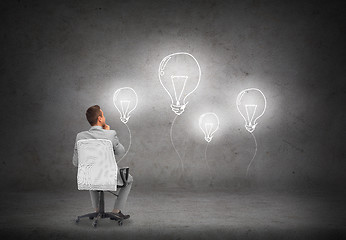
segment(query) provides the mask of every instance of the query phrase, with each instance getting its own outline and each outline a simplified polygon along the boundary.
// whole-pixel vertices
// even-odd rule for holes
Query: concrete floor
[[[336,194],[320,194],[319,192],[301,193],[247,192],[233,192],[229,190],[204,192],[170,189],[172,190],[140,191],[134,188],[129,197],[127,208],[123,212],[131,214],[131,218],[124,222],[123,226],[118,226],[117,222],[102,218],[96,229],[91,226],[92,221],[88,219],[82,219],[78,225],[74,221],[75,217],[91,211],[92,210],[88,191],[48,192],[27,192],[2,194],[3,216],[0,220],[1,232],[1,239],[48,239],[97,239],[95,237],[125,239],[259,239],[346,239],[346,219],[345,202],[346,198]],[[106,193],[106,211],[110,211],[114,200],[111,194]]]

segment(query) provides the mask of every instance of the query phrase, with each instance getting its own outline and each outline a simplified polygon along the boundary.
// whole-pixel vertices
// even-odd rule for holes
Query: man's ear
[[[102,120],[102,116],[98,116],[98,122],[101,122]]]

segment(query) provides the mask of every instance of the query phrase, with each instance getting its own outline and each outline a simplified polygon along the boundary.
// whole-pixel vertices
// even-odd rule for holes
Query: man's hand
[[[106,124],[103,126],[103,129],[108,130],[110,130],[110,126]]]

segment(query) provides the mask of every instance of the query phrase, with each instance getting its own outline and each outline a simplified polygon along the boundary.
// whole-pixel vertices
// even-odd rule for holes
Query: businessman
[[[88,108],[86,112],[86,117],[91,126],[89,130],[78,133],[76,137],[76,141],[74,149],[73,161],[73,165],[78,168],[78,162],[77,141],[83,139],[107,139],[112,141],[113,145],[114,152],[116,159],[125,153],[125,150],[122,144],[120,143],[115,130],[110,130],[110,126],[106,124],[106,119],[102,111],[98,105],[95,105]],[[130,215],[124,215],[121,211],[125,206],[127,199],[129,193],[131,189],[133,181],[133,178],[130,174],[128,177],[128,184],[126,187],[117,189],[116,194],[117,192],[118,197],[115,201],[114,208],[112,212],[120,218],[126,219],[130,217]],[[99,193],[96,191],[89,191],[91,199],[92,205],[96,212],[100,211],[99,210]],[[122,181],[119,177],[118,181]],[[122,183],[117,184],[123,184]]]

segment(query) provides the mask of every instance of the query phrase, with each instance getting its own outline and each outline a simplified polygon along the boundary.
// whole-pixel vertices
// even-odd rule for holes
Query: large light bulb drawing
[[[204,134],[204,138],[207,143],[205,149],[204,154],[205,152],[205,160],[208,168],[210,174],[211,170],[208,163],[207,156],[207,149],[209,144],[213,138],[214,134],[219,128],[219,120],[218,116],[214,113],[210,112],[209,112],[202,114],[199,118],[199,126],[202,131]],[[212,181],[211,175],[210,177],[210,181]]]
[[[168,94],[171,100],[171,105],[172,111],[178,115],[183,113],[188,102],[186,102],[187,97],[196,90],[199,84],[201,76],[201,71],[200,66],[198,62],[195,57],[188,53],[184,52],[177,52],[179,53],[174,53],[167,56],[162,60],[159,66],[158,72],[159,78],[161,84]]]
[[[127,124],[130,118],[132,112],[137,106],[138,102],[138,98],[136,93],[133,88],[128,87],[124,87],[116,90],[113,96],[113,101],[114,105],[120,114],[120,119],[126,126],[128,130],[130,137],[130,141],[129,146],[126,152],[121,158],[118,162],[119,163],[127,154],[131,146],[132,142],[132,137],[130,129]]]
[[[266,98],[262,91],[256,88],[250,88],[242,91],[238,94],[236,102],[237,108],[239,112],[245,121],[245,127],[247,131],[251,134],[255,142],[255,151],[253,156],[247,168],[246,176],[248,175],[248,171],[256,155],[257,151],[257,142],[255,137],[253,133],[258,123],[257,121],[264,113],[266,109],[266,105],[267,103]]]
[[[182,170],[184,172],[184,166],[182,158],[174,145],[172,132],[173,130],[173,126],[177,117],[183,113],[188,103],[186,98],[197,89],[201,78],[201,71],[200,66],[198,62],[195,57],[188,53],[184,52],[177,52],[169,55],[162,59],[159,65],[158,74],[160,82],[163,87],[168,94],[171,100],[171,109],[176,115],[172,122],[170,133],[171,143],[181,162]]]

